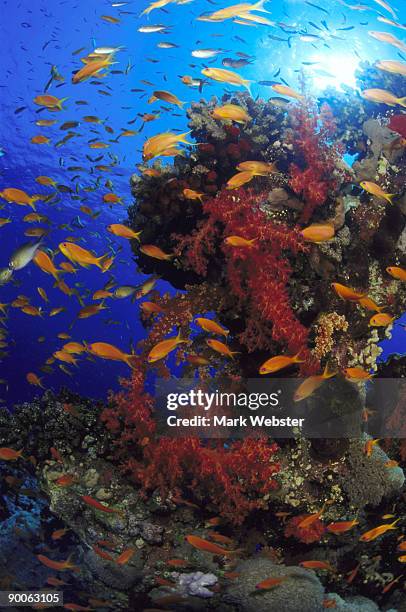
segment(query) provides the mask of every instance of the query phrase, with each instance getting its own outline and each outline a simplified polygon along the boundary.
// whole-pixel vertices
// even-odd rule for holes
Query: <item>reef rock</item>
[[[285,612],[321,612],[323,608],[324,589],[315,573],[300,567],[295,566],[275,565],[270,559],[259,557],[241,563],[236,570],[240,575],[238,579],[229,586],[224,597],[225,600],[236,605],[238,610],[245,612],[267,612],[278,610]],[[287,580],[271,590],[265,591],[256,590],[257,583],[271,576],[276,577],[287,577]]]
[[[335,604],[334,608],[335,612],[379,612],[380,608],[371,600],[367,598],[360,596],[346,598],[345,600],[335,593],[330,593],[326,595],[326,600],[334,600]]]
[[[378,505],[384,497],[389,498],[399,493],[401,490],[405,481],[405,476],[403,471],[400,467],[396,467],[389,470],[384,465],[389,459],[385,452],[378,446],[374,446],[371,456],[367,457],[364,450],[365,442],[369,437],[365,436],[358,440],[352,440],[350,444],[345,474],[343,476],[341,486],[348,496],[351,504],[359,508],[363,508],[366,504]]]

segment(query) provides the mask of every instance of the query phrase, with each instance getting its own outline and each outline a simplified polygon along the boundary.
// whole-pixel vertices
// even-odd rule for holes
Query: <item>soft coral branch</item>
[[[305,205],[301,217],[301,222],[306,223],[310,220],[316,208],[324,204],[329,196],[335,193],[339,183],[339,177],[335,174],[338,159],[342,154],[340,147],[331,142],[336,129],[334,118],[328,105],[324,104],[319,111],[316,103],[306,95],[304,100],[293,108],[291,112],[292,130],[292,142],[294,149],[302,158],[300,164],[292,163],[290,167],[290,178],[289,185],[295,193],[303,198]]]

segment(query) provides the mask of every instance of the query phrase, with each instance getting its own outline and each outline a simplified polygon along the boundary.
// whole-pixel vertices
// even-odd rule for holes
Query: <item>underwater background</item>
[[[403,0],[333,1],[327,4],[302,0],[233,4],[211,0],[157,0],[153,2],[21,2],[1,1],[0,140],[0,585],[3,590],[57,589],[65,592],[65,610],[274,610],[405,611],[405,440],[404,411],[406,275],[406,6]],[[223,441],[195,437],[167,438],[157,434],[153,403],[155,378],[175,377],[204,383],[216,375],[234,380],[277,375],[309,382],[330,372],[348,383],[363,424],[372,421],[372,439],[358,422],[351,436],[314,439],[294,435],[275,441],[265,437]],[[385,393],[366,396],[370,378],[400,379],[388,428],[377,418]]]

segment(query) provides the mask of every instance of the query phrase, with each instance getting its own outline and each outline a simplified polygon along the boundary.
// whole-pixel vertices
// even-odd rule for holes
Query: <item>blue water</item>
[[[132,201],[128,180],[141,160],[141,145],[148,136],[168,130],[188,128],[184,111],[166,104],[146,102],[154,89],[169,90],[188,104],[201,97],[197,89],[187,88],[178,77],[186,74],[198,78],[204,65],[221,66],[221,59],[242,52],[256,57],[254,63],[237,71],[252,82],[252,95],[270,96],[270,88],[256,85],[258,81],[284,79],[293,87],[297,87],[298,71],[304,68],[312,78],[312,89],[316,94],[328,86],[355,85],[354,72],[360,60],[398,59],[397,49],[368,37],[368,29],[388,31],[402,39],[402,31],[377,21],[378,12],[390,16],[375,0],[364,0],[371,10],[350,10],[337,1],[320,4],[324,11],[297,0],[283,2],[275,0],[266,4],[272,15],[259,14],[312,34],[323,32],[324,42],[311,43],[292,36],[279,27],[258,26],[250,27],[228,21],[217,24],[197,21],[196,16],[230,4],[201,0],[180,5],[171,4],[146,16],[138,16],[149,3],[132,1],[116,8],[109,2],[87,0],[83,2],[36,0],[2,1],[0,32],[2,44],[0,71],[1,119],[0,128],[0,189],[14,186],[30,193],[52,193],[52,189],[38,185],[34,178],[43,174],[77,191],[84,198],[80,201],[63,192],[56,206],[38,202],[38,212],[51,218],[51,231],[44,241],[46,248],[55,249],[69,234],[86,240],[80,244],[102,255],[112,247],[121,249],[110,272],[103,274],[94,267],[64,277],[68,284],[83,283],[81,291],[101,289],[112,274],[118,284],[138,284],[147,277],[138,273],[127,240],[112,237],[105,229],[110,222],[126,222],[126,206]],[[31,264],[15,274],[16,283],[0,287],[0,302],[9,303],[21,294],[29,296],[33,305],[43,307],[44,317],[31,317],[10,306],[6,322],[9,342],[8,355],[0,364],[0,379],[7,379],[7,385],[0,385],[0,397],[10,405],[32,398],[39,391],[26,382],[26,373],[34,372],[41,376],[45,387],[58,390],[62,385],[89,396],[104,398],[108,389],[117,389],[119,376],[128,374],[128,366],[99,360],[91,362],[81,357],[70,377],[55,366],[52,374],[41,374],[40,367],[66,341],[56,338],[59,332],[69,332],[73,340],[112,342],[126,352],[144,333],[138,315],[138,307],[129,300],[107,300],[109,309],[89,319],[78,321],[70,333],[68,329],[80,307],[75,297],[69,298],[53,287],[53,279]],[[122,46],[112,70],[120,70],[128,74],[108,74],[95,86],[89,81],[76,85],[71,84],[72,73],[82,66],[80,60],[96,46]],[[28,240],[23,231],[34,226],[21,220],[32,209],[2,202],[1,217],[12,217],[12,222],[1,228],[0,268],[6,266],[14,249]],[[68,98],[61,113],[40,112],[32,99],[44,91],[53,64],[65,81],[51,83],[48,94]],[[96,115],[105,122],[97,125],[82,122],[74,131],[77,135],[65,145],[55,146],[68,132],[59,130],[65,121],[80,121],[84,115]],[[147,124],[140,134],[113,142],[123,128],[139,130],[141,123],[138,113],[155,112],[162,108],[159,119]],[[226,53],[209,60],[196,59],[190,55],[195,48],[222,48]],[[122,198],[123,204],[106,205],[101,196],[111,190],[103,186],[107,178],[113,182],[113,191]],[[166,34],[146,34],[138,31],[139,26],[158,23],[168,25]],[[228,87],[212,82],[204,87],[203,96],[220,95]],[[51,144],[33,145],[29,140],[40,133],[51,138]],[[108,149],[92,150],[87,141],[97,138],[110,145]],[[95,164],[111,164],[113,156],[117,163],[108,174],[93,169]],[[95,221],[78,209],[84,204],[101,213]],[[55,126],[43,128],[34,125],[39,118],[57,119]],[[70,224],[78,215],[85,228],[57,229],[62,224]],[[404,0],[397,0],[399,22],[406,21]],[[67,310],[51,319],[47,313],[56,306],[64,306]],[[179,45],[174,49],[157,48],[158,41],[168,41]],[[45,305],[36,288],[45,288],[51,303]],[[99,176],[101,183],[95,192],[86,192],[82,189],[95,183]],[[102,14],[120,18],[120,24],[106,23]],[[67,171],[69,166],[83,166],[83,172]],[[86,156],[104,158],[92,164]],[[105,124],[114,129],[114,135],[106,132]],[[319,62],[306,68],[302,62]],[[86,105],[76,105],[77,100],[87,101]],[[45,336],[46,342],[38,343],[39,336]],[[166,282],[159,287],[168,290]]]

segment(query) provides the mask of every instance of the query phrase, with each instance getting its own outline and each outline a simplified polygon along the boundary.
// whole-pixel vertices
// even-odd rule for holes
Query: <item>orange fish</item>
[[[186,359],[192,364],[198,366],[202,366],[209,365],[210,361],[204,357],[197,355],[193,355],[191,354],[186,356]]]
[[[107,540],[98,540],[97,543],[99,545],[113,550],[116,548],[116,544],[114,542]]]
[[[406,563],[406,555],[401,555],[403,556],[398,557],[398,562],[402,563]]]
[[[91,265],[95,265],[104,271],[103,267],[103,263],[107,255],[97,257],[89,251],[71,242],[63,242],[58,245],[60,250],[72,263],[77,263],[83,267],[87,267]]]
[[[99,141],[95,142],[92,142],[89,146],[90,148],[95,149],[104,149],[110,147],[108,146],[111,146],[106,143]]]
[[[121,203],[122,199],[114,193],[110,193],[112,192],[103,195],[103,201],[106,203]]]
[[[351,584],[354,580],[358,573],[360,567],[360,563],[358,563],[352,571],[348,574],[347,583],[347,584]]]
[[[386,327],[392,323],[395,319],[397,317],[393,316],[389,315],[391,314],[381,312],[372,316],[369,322],[369,326],[376,327]]]
[[[309,560],[307,561],[303,561],[298,564],[308,569],[317,569],[330,571],[335,572],[335,570],[328,562],[316,560]]]
[[[24,191],[19,189],[13,188],[7,188],[0,192],[0,197],[10,203],[14,203],[23,206],[27,205],[32,207],[35,211],[35,202],[39,199],[35,196],[30,196]]]
[[[55,541],[60,539],[68,532],[68,528],[63,528],[65,529],[60,529],[55,531],[51,534],[51,538]]]
[[[185,539],[190,544],[195,548],[212,554],[226,556],[232,556],[240,553],[240,550],[227,550],[221,547],[198,536],[191,535],[187,535]]]
[[[275,163],[269,163],[261,161],[245,161],[238,164],[237,170],[241,172],[246,171],[250,172],[254,176],[267,176],[273,173],[279,173]]]
[[[140,308],[142,309],[144,313],[149,314],[156,314],[164,312],[163,308],[157,304],[153,302],[145,301],[140,304]]]
[[[327,609],[331,608],[335,608],[337,607],[337,603],[335,599],[326,599],[328,598],[324,599],[322,603],[323,607],[323,608]]]
[[[48,137],[41,135],[37,135],[31,138],[31,143],[34,144],[49,144],[50,140]]]
[[[59,281],[59,271],[55,267],[52,260],[46,252],[41,250],[37,250],[34,256],[33,260],[40,269],[46,273],[52,275],[55,279],[55,280]]]
[[[53,186],[53,187],[57,185],[57,183],[51,178],[50,177],[41,175],[35,178],[35,181],[41,185],[46,186]]]
[[[107,343],[101,342],[98,342],[87,345],[88,351],[99,358],[117,361],[122,361],[126,363],[130,368],[133,368],[133,362],[135,355],[131,354],[127,354],[123,352],[119,349],[113,345]]]
[[[403,576],[403,574],[401,574],[386,585],[382,590],[382,592],[383,594],[388,592]],[[405,562],[406,560],[406,556],[404,560]],[[400,561],[400,560],[402,557],[401,558],[397,560]]]
[[[77,342],[71,342],[67,343],[63,345],[62,350],[65,352],[72,354],[80,354],[86,351],[86,347],[81,344]],[[65,403],[64,408],[64,410],[66,405]]]
[[[104,505],[97,500],[89,496],[85,495],[86,496],[81,496],[82,501],[83,501],[88,505],[96,509],[106,513],[117,513],[121,514],[123,512],[122,511],[114,508],[110,508],[110,507]]]
[[[1,447],[0,450],[0,460],[13,461],[17,460],[21,457],[22,459],[22,450],[18,451],[15,450],[11,448],[5,447]]]
[[[213,320],[202,317],[196,317],[195,321],[203,330],[209,332],[214,333],[228,337],[229,331],[221,326]]]
[[[231,545],[235,544],[233,540],[227,536],[225,536],[214,531],[209,531],[207,534],[210,538],[217,542],[221,544]]]
[[[111,57],[110,55],[99,60],[92,61],[87,64],[75,73],[72,78],[72,83],[76,84],[80,83],[107,68],[114,62],[111,61]]]
[[[181,334],[179,329],[177,336],[173,336],[156,344],[150,351],[147,357],[148,363],[153,363],[160,360],[164,358],[171,352],[176,349],[178,345],[184,343],[188,343],[189,341],[181,338]]]
[[[365,444],[364,448],[364,452],[368,458],[369,457],[372,455],[373,448],[379,441],[379,439],[373,439],[375,440],[369,439]]]
[[[110,554],[108,552],[104,551],[96,545],[93,545],[92,547],[94,552],[101,558],[105,560],[112,561],[114,561],[114,557]]]
[[[222,523],[222,519],[220,516],[216,516],[209,519],[206,522],[207,525],[213,526],[217,526],[221,524]]]
[[[39,237],[39,238],[48,234],[49,232],[50,231],[44,228],[36,227],[34,228],[30,228],[26,230],[25,230],[24,234],[25,236],[34,237]]]
[[[301,94],[300,94],[295,90],[287,86],[280,84],[276,84],[271,87],[276,93],[277,93],[283,96],[291,97],[297,99],[297,100],[301,100],[305,97]]]
[[[50,317],[55,316],[60,313],[64,311],[66,309],[63,307],[56,307],[51,310],[49,314]]]
[[[120,23],[120,19],[112,16],[106,15],[102,15],[101,18],[102,19],[107,22],[112,24],[116,24]]]
[[[332,532],[330,533],[338,534],[345,533],[354,527],[356,525],[360,523],[355,519],[351,520],[353,521],[343,521],[330,523],[327,527],[327,531]]]
[[[389,194],[384,191],[380,186],[372,182],[366,181],[360,181],[360,185],[364,190],[373,195],[379,198],[387,200],[388,202],[392,204],[392,200],[397,194]]]
[[[150,98],[149,97],[148,103],[150,104],[158,100],[162,100],[171,104],[173,104],[181,108],[186,103],[179,100],[176,95],[175,95],[170,92],[162,90],[155,90]]]
[[[383,465],[387,468],[393,468],[398,466],[400,464],[395,460],[389,460]]]
[[[226,189],[237,189],[242,186],[246,184],[252,180],[254,176],[250,171],[242,171],[234,175],[227,181],[226,185]]]
[[[332,287],[340,298],[350,301],[357,301],[365,297],[366,293],[357,292],[353,289],[342,284],[338,283],[332,283]]]
[[[309,527],[318,520],[319,520],[323,513],[325,509],[326,504],[324,504],[321,510],[315,513],[311,514],[307,516],[301,521],[298,523],[297,527],[301,529],[305,529]]]
[[[175,148],[178,143],[182,143],[190,145],[193,144],[185,140],[186,135],[190,132],[179,134],[169,132],[158,134],[150,138],[144,143],[143,150],[143,156],[144,162],[164,154],[166,152],[170,152]]]
[[[58,120],[49,120],[46,119],[42,120],[35,121],[36,125],[43,127],[48,127],[53,125],[58,122],[56,121]]]
[[[227,245],[235,247],[252,247],[256,241],[257,239],[255,238],[251,239],[247,239],[240,236],[231,235],[233,236],[228,236],[224,241]]]
[[[386,268],[386,271],[394,278],[398,280],[405,281],[406,281],[406,270],[400,267],[395,266],[391,266]]]
[[[102,310],[107,309],[103,302],[99,304],[93,304],[83,307],[78,313],[77,318],[80,319],[85,319],[97,314],[98,313]]]
[[[74,358],[73,355],[62,350],[58,350],[53,353],[53,357],[58,360],[67,363],[77,366],[77,359]]]
[[[307,378],[302,382],[296,390],[294,396],[294,401],[301,401],[309,396],[323,384],[325,380],[332,377],[336,375],[336,372],[329,372],[327,364],[323,373],[319,375],[314,375]]]
[[[120,565],[125,565],[132,557],[135,553],[135,549],[132,548],[128,548],[119,555],[116,559],[116,563]]]
[[[76,273],[77,270],[73,267],[71,263],[67,262],[61,262],[60,264],[60,268],[69,273]]]
[[[372,310],[376,312],[381,312],[384,308],[377,305],[376,302],[367,296],[362,298],[358,300],[358,304],[368,310]]]
[[[34,103],[40,106],[45,106],[49,110],[54,111],[58,111],[63,109],[62,105],[68,98],[59,99],[55,96],[49,95],[43,94],[45,95],[39,95],[34,98]],[[50,125],[49,123],[46,125]]]
[[[269,359],[262,364],[259,370],[259,374],[265,374],[274,373],[284,368],[296,363],[302,363],[305,361],[299,357],[300,351],[295,356],[289,357],[291,356],[282,355],[276,356]]]
[[[197,191],[190,189],[187,188],[183,189],[183,194],[186,199],[193,200],[200,200],[202,203],[202,199],[205,194],[201,192],[197,192]]]
[[[41,563],[49,568],[53,569],[57,571],[63,571],[67,570],[76,571],[76,572],[80,571],[78,567],[74,565],[71,561],[71,556],[65,561],[56,561],[49,558],[44,555],[40,554],[36,556]]]
[[[130,228],[122,224],[111,224],[106,228],[109,232],[116,236],[128,239],[134,239],[139,240],[139,237],[143,231],[135,232]]]
[[[34,386],[38,386],[44,388],[40,378],[34,373],[33,372],[29,372],[26,376],[28,383]]]
[[[312,224],[300,232],[304,239],[309,242],[318,243],[328,241],[334,237],[335,233],[334,227],[330,224]]]
[[[374,375],[370,373],[359,367],[351,367],[353,368],[348,368],[344,369],[345,377],[348,380],[356,382],[359,381],[366,380],[370,380]]]
[[[93,296],[92,294],[92,299],[95,300],[99,300],[108,298],[113,296],[113,293],[102,289],[94,292]]]
[[[68,474],[63,474],[63,475],[59,477],[54,481],[57,486],[62,487],[66,487],[70,486],[76,482],[76,478],[74,475]]]
[[[404,552],[402,551],[406,551],[406,540],[405,540],[401,542],[400,543],[398,546],[398,550]]]
[[[142,245],[139,250],[144,254],[150,257],[160,260],[166,261],[170,261],[174,256],[174,254],[170,254],[166,253],[158,247],[154,245]]]
[[[288,578],[285,576],[282,577],[271,577],[264,580],[260,582],[255,585],[255,588],[261,590],[268,590],[274,588],[282,583]]]
[[[59,463],[63,463],[63,460],[58,450],[54,447],[50,447],[50,452],[53,459]]]
[[[398,518],[392,523],[388,524],[384,524],[370,530],[361,535],[362,536],[358,539],[363,542],[369,542],[374,540],[385,533],[390,530],[396,529],[395,524],[402,519]]]
[[[33,307],[35,306],[27,304],[21,307],[21,311],[28,315],[33,316],[38,316],[42,317],[42,315],[41,308]]]
[[[190,565],[191,564],[187,561],[183,559],[171,559],[167,561],[166,560],[166,564],[171,566],[172,567],[186,567]]]
[[[223,355],[233,358],[235,354],[239,354],[239,352],[237,351],[231,351],[229,347],[227,345],[220,341],[213,339],[207,339],[206,342],[208,346],[217,352]]]
[[[64,581],[53,576],[51,576],[47,578],[46,583],[52,586],[63,586],[68,584]]]

